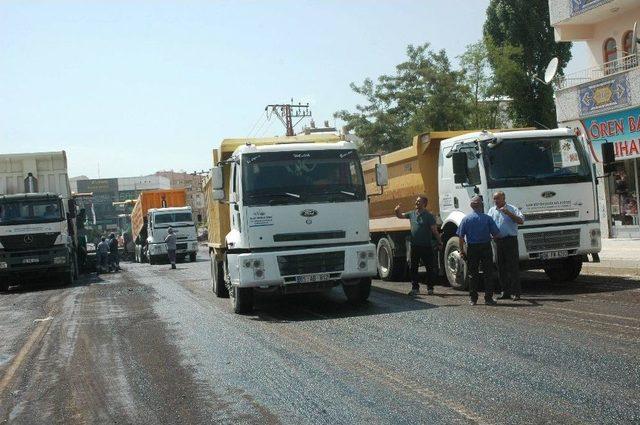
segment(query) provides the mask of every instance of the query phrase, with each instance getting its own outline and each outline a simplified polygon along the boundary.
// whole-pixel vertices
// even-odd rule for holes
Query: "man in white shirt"
[[[497,238],[493,238],[496,244],[497,263],[499,279],[503,290],[503,295],[498,299],[508,299],[513,296],[514,301],[520,300],[521,292],[519,269],[518,234],[518,225],[524,224],[524,217],[520,210],[514,206],[506,203],[506,197],[504,192],[498,191],[493,195],[494,205],[487,214],[493,218],[500,232]]]

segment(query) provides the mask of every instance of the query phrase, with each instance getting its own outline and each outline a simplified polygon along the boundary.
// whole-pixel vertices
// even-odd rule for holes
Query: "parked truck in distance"
[[[585,261],[599,261],[598,254],[601,248],[600,226],[596,192],[597,184],[594,168],[582,142],[571,129],[491,132],[448,131],[420,134],[414,137],[412,146],[383,156],[381,161],[389,165],[390,182],[383,195],[372,199],[370,207],[372,240],[376,243],[379,274],[385,280],[404,279],[410,250],[408,220],[396,219],[393,208],[399,203],[405,211],[411,210],[417,194],[425,194],[429,200],[429,210],[437,217],[445,249],[438,254],[440,271],[454,288],[466,289],[466,266],[460,259],[460,247],[456,232],[464,215],[470,212],[470,199],[477,194],[484,198],[486,211],[491,207],[493,192],[504,191],[509,203],[518,207],[524,214],[525,222],[520,228],[518,240],[521,269],[543,269],[551,280],[564,281],[576,279]],[[364,163],[365,177],[369,191],[376,191],[374,161]]]
[[[147,262],[154,264],[167,257],[167,248],[164,242],[170,227],[174,229],[177,237],[177,247],[176,256],[184,258],[189,257],[192,262],[196,260],[198,248],[196,230],[191,207],[186,205],[186,189],[170,189],[145,191],[140,194],[131,213],[131,235],[135,245],[134,250],[135,262]]]
[[[208,243],[211,261],[212,290],[219,297],[231,297],[235,313],[246,313],[253,310],[254,292],[279,290],[286,294],[291,293],[321,291],[341,284],[350,302],[361,302],[368,299],[372,278],[376,273],[375,246],[369,241],[368,206],[360,159],[355,145],[334,134],[315,134],[259,139],[225,139],[213,153],[213,166],[210,177],[204,184],[208,207]],[[379,167],[379,185],[384,183],[386,167]]]
[[[72,285],[78,274],[77,244],[75,220],[76,208],[71,196],[67,167],[67,159],[64,151],[56,152],[10,154],[0,155],[0,290],[7,290],[10,285],[23,284],[30,282],[55,282]]]

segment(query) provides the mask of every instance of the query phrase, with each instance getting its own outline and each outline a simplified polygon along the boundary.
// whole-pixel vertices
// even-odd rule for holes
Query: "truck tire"
[[[356,305],[364,303],[368,298],[370,294],[372,281],[371,278],[362,278],[355,284],[345,284],[343,281],[343,289],[349,303]]]
[[[217,298],[229,298],[229,292],[226,286],[224,279],[224,271],[222,262],[218,261],[212,256],[210,261],[211,267],[211,274],[212,290]]]
[[[405,257],[394,257],[392,246],[388,239],[383,237],[378,242],[377,247],[378,269],[379,278],[385,281],[400,281],[406,278],[407,272],[407,265]]]
[[[8,291],[9,289],[9,284],[7,280],[3,279],[0,283],[0,293],[3,293]]]
[[[444,266],[447,279],[451,287],[458,290],[467,290],[468,288],[466,262],[460,258],[460,252],[459,239],[454,236],[449,239],[446,244],[444,254]]]
[[[157,260],[156,256],[150,255],[148,257],[148,261],[150,265],[154,265],[157,264]]]
[[[244,288],[233,286],[230,292],[233,309],[236,314],[250,314],[253,310],[253,288]]]
[[[197,254],[196,252],[192,252],[194,253],[190,253],[190,262],[196,262]]]
[[[583,262],[579,259],[572,258],[568,258],[563,261],[559,262],[553,267],[544,268],[545,273],[550,280],[557,282],[567,282],[574,281],[579,275],[581,271]]]

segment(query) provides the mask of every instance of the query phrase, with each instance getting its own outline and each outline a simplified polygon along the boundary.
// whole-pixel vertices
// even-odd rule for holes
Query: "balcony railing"
[[[615,73],[639,67],[639,61],[638,54],[632,54],[615,60],[603,63],[603,64],[563,76],[559,77],[557,81],[557,86],[560,90],[596,80]]]

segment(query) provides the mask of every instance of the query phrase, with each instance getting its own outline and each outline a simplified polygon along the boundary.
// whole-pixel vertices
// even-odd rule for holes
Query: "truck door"
[[[476,196],[475,188],[480,186],[481,182],[479,160],[479,152],[477,149],[477,144],[473,142],[469,143],[465,143],[458,147],[459,151],[467,154],[468,180],[465,184],[455,184],[455,188],[453,192],[453,202],[455,210],[470,211],[470,207],[469,205],[472,197]],[[450,163],[453,160],[449,159]],[[451,164],[447,164],[451,167]]]
[[[239,165],[233,162],[231,171],[230,194],[230,198],[231,230],[237,230],[240,234],[242,231],[240,212],[240,204],[239,190],[240,186],[239,181]]]

